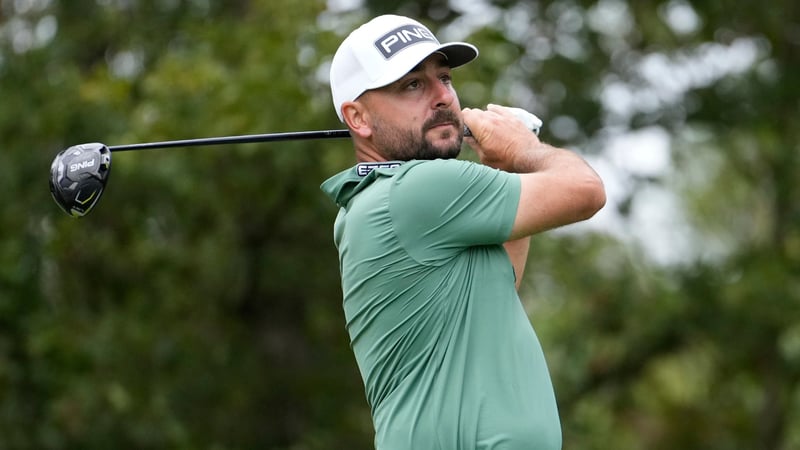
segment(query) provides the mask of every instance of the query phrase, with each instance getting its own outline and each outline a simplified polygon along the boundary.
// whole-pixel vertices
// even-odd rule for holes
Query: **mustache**
[[[459,130],[461,127],[461,122],[456,113],[450,110],[443,110],[437,110],[431,118],[424,122],[423,127],[423,131],[427,131],[429,129],[442,124],[447,123],[453,123]]]

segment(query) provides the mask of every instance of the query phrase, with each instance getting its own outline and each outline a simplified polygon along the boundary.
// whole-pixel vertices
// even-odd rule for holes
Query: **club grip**
[[[542,120],[533,114],[521,108],[511,107],[507,108],[521,121],[525,124],[525,126],[537,135],[538,135],[543,124]],[[471,130],[464,124],[464,136],[472,136]]]

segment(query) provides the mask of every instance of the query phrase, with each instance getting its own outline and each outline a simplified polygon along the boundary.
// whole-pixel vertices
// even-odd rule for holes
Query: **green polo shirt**
[[[354,167],[333,176],[321,187],[341,208],[334,226],[334,240],[339,253],[346,325],[373,417],[377,450],[436,450],[481,449],[507,450],[560,449],[561,429],[553,389],[541,346],[517,295],[513,267],[502,245],[509,238],[520,195],[520,176],[463,160],[435,160],[388,164],[384,168]]]

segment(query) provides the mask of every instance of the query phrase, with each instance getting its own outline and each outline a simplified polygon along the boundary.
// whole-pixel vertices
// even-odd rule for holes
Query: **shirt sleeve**
[[[517,210],[520,194],[520,180],[518,175],[505,172],[472,162],[459,160],[434,160],[413,165],[401,176],[396,178],[389,197],[391,215],[395,233],[401,244],[412,257],[422,263],[435,264],[470,246],[500,244],[506,241],[510,235]]]

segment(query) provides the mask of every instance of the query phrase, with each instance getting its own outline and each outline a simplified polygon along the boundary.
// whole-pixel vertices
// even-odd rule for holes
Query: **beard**
[[[405,161],[412,160],[452,159],[459,155],[463,138],[462,124],[455,112],[448,110],[438,110],[433,116],[425,122],[420,130],[405,129],[386,123],[381,120],[376,120],[373,126],[375,133],[375,143],[383,154],[388,160]],[[449,139],[455,134],[458,138],[451,143],[437,146],[430,140],[426,138],[427,131],[443,123],[455,123],[455,130],[442,131],[441,139]]]

